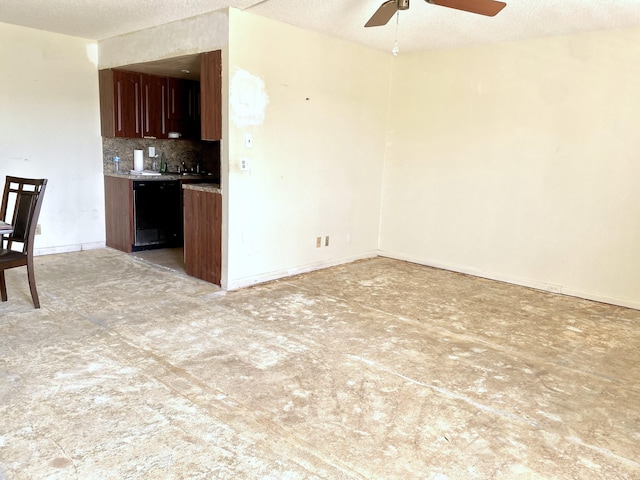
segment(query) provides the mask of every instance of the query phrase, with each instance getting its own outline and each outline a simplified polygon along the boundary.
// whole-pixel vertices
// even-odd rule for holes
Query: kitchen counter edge
[[[215,183],[187,183],[182,186],[184,190],[192,190],[205,192],[210,193],[214,193],[221,194],[220,185]]]
[[[171,174],[149,175],[140,175],[125,173],[105,173],[102,175],[106,176],[118,178],[123,178],[135,180],[205,180],[210,180],[214,177],[209,176],[193,174],[194,175]]]

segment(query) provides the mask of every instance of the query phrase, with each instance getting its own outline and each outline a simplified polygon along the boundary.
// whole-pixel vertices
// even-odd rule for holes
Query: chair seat
[[[0,270],[3,270],[27,265],[28,258],[27,254],[21,252],[10,250],[4,249],[0,249]]]

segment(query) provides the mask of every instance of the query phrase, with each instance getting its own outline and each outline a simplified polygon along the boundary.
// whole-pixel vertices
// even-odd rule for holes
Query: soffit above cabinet
[[[196,80],[200,80],[200,54],[187,55],[149,62],[127,65],[116,67],[118,69],[148,74],[177,78]]]

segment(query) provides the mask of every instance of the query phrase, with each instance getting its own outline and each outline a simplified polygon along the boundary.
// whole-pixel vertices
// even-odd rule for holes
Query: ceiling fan
[[[491,0],[424,0],[428,3],[487,16],[494,16],[502,10],[506,5],[504,2]],[[365,25],[365,27],[383,26],[400,10],[407,10],[409,7],[409,0],[388,0],[383,3]]]

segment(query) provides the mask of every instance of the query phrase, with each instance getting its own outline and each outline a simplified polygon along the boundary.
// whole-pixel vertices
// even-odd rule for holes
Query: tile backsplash
[[[144,153],[144,169],[152,170],[154,159],[157,163],[155,169],[159,169],[161,156],[164,152],[168,167],[168,171],[172,173],[176,172],[178,166],[182,167],[183,162],[187,169],[195,168],[198,163],[202,172],[212,172],[219,182],[220,170],[220,142],[214,141],[185,140],[179,139],[144,139],[103,137],[103,173],[114,173],[114,166],[113,157],[120,157],[120,171],[128,171],[133,169],[133,160],[134,150],[141,149]],[[157,158],[153,159],[149,157],[149,147],[155,147]]]

